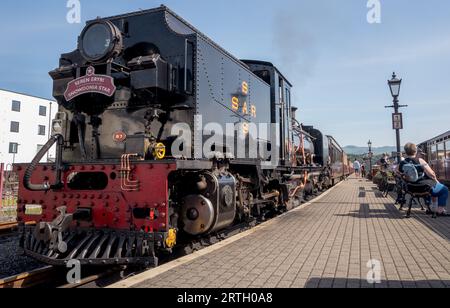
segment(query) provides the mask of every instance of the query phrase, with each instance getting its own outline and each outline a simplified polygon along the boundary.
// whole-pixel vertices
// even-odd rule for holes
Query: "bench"
[[[412,207],[414,203],[419,204],[423,210],[425,210],[421,202],[421,199],[425,200],[431,198],[431,189],[429,185],[418,184],[404,183],[404,200],[401,204],[400,210],[402,210],[407,200],[406,196],[410,196],[406,218],[411,218]],[[428,204],[428,211],[433,213],[433,218],[437,218],[437,214],[434,210],[433,212]]]

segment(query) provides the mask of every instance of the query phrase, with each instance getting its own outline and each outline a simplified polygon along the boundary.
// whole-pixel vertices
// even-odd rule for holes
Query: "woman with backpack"
[[[449,216],[446,210],[449,194],[449,189],[444,185],[439,182],[434,171],[433,170],[426,161],[421,158],[417,158],[418,149],[416,145],[412,143],[408,143],[405,147],[406,156],[405,160],[400,163],[399,168],[399,172],[404,175],[406,181],[413,184],[421,184],[430,186],[430,190],[432,190],[432,197],[438,199],[438,210],[437,214],[441,216]],[[431,199],[426,201],[431,203]]]

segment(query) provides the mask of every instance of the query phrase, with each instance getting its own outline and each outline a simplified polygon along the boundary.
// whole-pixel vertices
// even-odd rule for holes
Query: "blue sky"
[[[285,73],[295,86],[294,93],[295,103],[300,109],[298,115],[302,123],[315,125],[325,132],[334,135],[342,145],[366,145],[370,138],[376,146],[395,145],[395,135],[391,128],[391,111],[383,108],[392,102],[386,81],[394,70],[404,79],[400,101],[410,106],[405,111],[405,129],[402,133],[402,143],[409,141],[419,142],[449,130],[450,82],[450,2],[446,0],[381,0],[382,8],[381,24],[369,24],[366,19],[367,11],[367,0],[281,0],[277,1],[255,0],[173,0],[169,1],[117,0],[82,1],[82,24],[69,24],[66,20],[66,0],[42,0],[38,1],[2,0],[0,6],[0,87],[50,98],[52,82],[47,73],[58,65],[59,53],[75,50],[77,38],[87,20],[166,4],[238,58],[247,58],[271,61]]]

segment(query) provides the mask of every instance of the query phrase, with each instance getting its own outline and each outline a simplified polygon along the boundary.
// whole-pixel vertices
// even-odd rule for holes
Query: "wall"
[[[6,168],[10,170],[12,162],[19,163],[26,163],[31,161],[37,153],[38,145],[43,145],[49,140],[49,120],[54,118],[57,112],[58,106],[55,101],[51,100],[8,91],[0,89],[0,163],[5,163]],[[9,153],[9,147],[10,143],[19,143],[18,152],[16,155]],[[13,100],[22,102],[20,112],[16,112],[12,111],[12,102]],[[20,122],[19,133],[14,133],[10,131],[11,127],[11,121]],[[45,136],[38,135],[38,129],[39,125],[45,126]],[[44,106],[47,108],[45,116],[38,115],[40,106]],[[54,148],[49,155],[49,159],[54,159],[55,155]],[[43,162],[48,161],[46,156]]]

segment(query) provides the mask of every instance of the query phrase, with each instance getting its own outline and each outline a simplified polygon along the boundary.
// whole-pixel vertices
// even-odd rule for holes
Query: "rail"
[[[91,275],[81,279],[78,283],[68,284],[63,285],[57,288],[64,289],[71,289],[80,288],[96,282],[114,275],[118,273],[122,270],[118,268],[114,268],[100,273]]]
[[[51,266],[40,268],[32,271],[21,273],[21,274],[4,279],[0,280],[0,289],[5,288],[27,288],[36,287],[40,285],[43,285],[44,281],[48,281],[53,278],[56,272],[55,268]]]
[[[18,228],[18,223],[16,222],[8,222],[4,223],[0,223],[0,233],[12,232],[13,231]],[[34,225],[37,223],[33,222],[27,222],[26,225]]]
[[[8,222],[6,223],[1,223],[0,226],[0,233],[8,232],[12,231],[18,227],[18,223],[14,222]]]
[[[79,288],[112,276],[120,272],[119,268],[110,269],[103,272],[91,274],[81,279],[78,283],[70,284],[66,284],[65,279],[66,272],[63,269],[51,266],[47,266],[38,269],[23,273],[0,280],[0,289],[17,288],[28,288],[51,287],[67,289]]]

